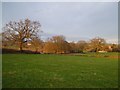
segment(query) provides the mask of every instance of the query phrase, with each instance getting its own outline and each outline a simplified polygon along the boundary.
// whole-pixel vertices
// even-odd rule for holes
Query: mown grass
[[[2,74],[3,78],[3,83],[2,81],[3,88],[114,88],[118,87],[118,62],[117,58],[95,57],[78,56],[62,55],[53,55],[35,54],[3,54],[2,66],[3,68]]]

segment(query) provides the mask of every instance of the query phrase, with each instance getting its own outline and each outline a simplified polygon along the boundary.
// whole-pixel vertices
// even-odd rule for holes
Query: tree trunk
[[[35,53],[38,53],[38,50],[37,47]]]
[[[22,47],[23,43],[21,41],[20,44],[20,51],[22,52],[23,51]]]

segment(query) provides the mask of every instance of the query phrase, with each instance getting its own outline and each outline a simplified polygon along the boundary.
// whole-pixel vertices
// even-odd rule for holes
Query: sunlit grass
[[[95,57],[78,56],[62,55],[56,55],[28,54],[3,54],[3,88],[65,88],[69,87],[70,88],[102,88],[102,87],[106,88],[117,87],[118,83],[118,62],[117,58]]]

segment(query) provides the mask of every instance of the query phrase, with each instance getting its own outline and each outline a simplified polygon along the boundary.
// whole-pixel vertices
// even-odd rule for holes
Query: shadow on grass
[[[40,54],[40,52],[37,52],[28,50],[24,50],[21,52],[20,50],[10,49],[2,48],[1,50],[0,48],[0,52],[2,49],[2,54]]]

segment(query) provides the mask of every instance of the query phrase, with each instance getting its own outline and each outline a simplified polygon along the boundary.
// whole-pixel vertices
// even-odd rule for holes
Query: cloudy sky
[[[41,27],[44,33],[42,34],[42,38],[45,39],[54,35],[64,35],[68,41],[78,41],[82,39],[87,40],[88,40],[95,37],[100,37],[104,38],[109,42],[116,43],[118,39],[118,3],[116,2],[35,2],[25,2],[3,2],[2,5],[2,22],[3,26],[10,21],[17,21],[21,19],[23,20],[27,18],[31,19],[32,20],[36,20],[40,22],[42,26],[43,27]]]

